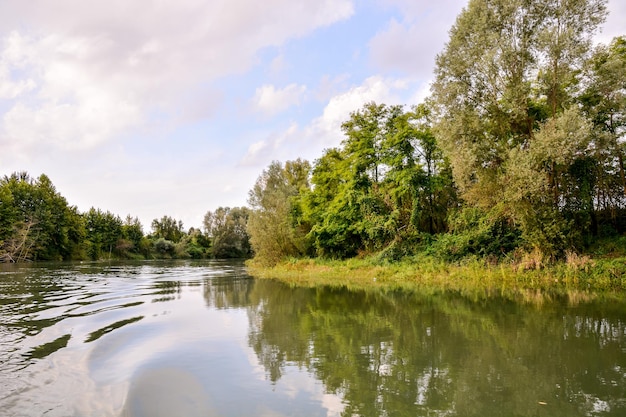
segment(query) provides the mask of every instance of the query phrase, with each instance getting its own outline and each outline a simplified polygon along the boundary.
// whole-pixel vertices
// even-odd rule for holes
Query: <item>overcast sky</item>
[[[185,228],[201,227],[204,214],[221,206],[246,206],[247,194],[260,173],[273,160],[284,161],[301,157],[313,161],[326,148],[338,145],[342,138],[339,125],[366,102],[415,105],[427,95],[436,53],[442,50],[451,26],[466,0],[111,0],[107,1],[63,0],[0,0],[0,176],[26,170],[33,176],[48,175],[59,192],[82,212],[93,206],[122,216],[138,216],[148,233],[152,219],[168,215],[183,221]],[[605,42],[626,32],[626,1],[609,0],[610,16],[599,39]]]

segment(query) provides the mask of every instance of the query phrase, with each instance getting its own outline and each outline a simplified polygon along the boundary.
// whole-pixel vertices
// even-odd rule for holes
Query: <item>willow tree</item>
[[[211,241],[211,255],[215,258],[244,258],[249,256],[251,251],[249,236],[246,229],[249,216],[249,209],[245,207],[220,207],[213,212],[209,211],[205,214],[203,222],[206,234]]]
[[[436,131],[440,145],[451,162],[455,181],[465,201],[470,205],[497,212],[520,225],[528,243],[548,252],[553,252],[573,243],[567,240],[569,224],[562,210],[567,199],[565,183],[571,178],[570,167],[583,156],[589,138],[584,131],[578,132],[576,140],[569,140],[567,135],[577,127],[588,128],[583,116],[575,107],[580,72],[591,51],[591,38],[606,16],[606,0],[471,0],[458,17],[450,32],[450,40],[436,62],[436,79],[432,89],[438,120]],[[541,153],[548,148],[552,153]]]
[[[247,224],[247,229],[256,262],[271,265],[286,257],[302,255],[306,250],[305,235],[308,230],[300,224],[299,197],[302,191],[309,189],[309,180],[310,164],[304,160],[298,159],[294,161],[287,161],[284,165],[277,161],[272,162],[257,179],[253,187],[249,192],[248,202],[251,208]]]

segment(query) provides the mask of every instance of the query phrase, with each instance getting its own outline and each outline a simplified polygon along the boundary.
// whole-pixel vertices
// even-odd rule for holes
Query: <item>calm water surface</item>
[[[626,304],[601,303],[572,306],[556,302],[539,306],[520,305],[504,300],[474,301],[454,295],[384,294],[332,289],[293,289],[275,282],[251,280],[241,264],[217,262],[150,262],[125,264],[89,264],[0,265],[0,416],[484,416],[626,416]]]

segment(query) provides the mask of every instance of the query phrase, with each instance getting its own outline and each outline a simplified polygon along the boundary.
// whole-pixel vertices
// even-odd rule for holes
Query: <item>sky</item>
[[[341,123],[367,102],[416,105],[428,95],[436,54],[442,51],[456,17],[466,4],[465,0],[195,0],[111,0],[104,2],[77,0],[0,0],[0,176],[26,170],[33,178],[46,173],[60,194],[83,213],[93,207],[121,216],[139,217],[147,234],[152,221],[167,215],[183,222],[185,229],[202,227],[203,215],[222,206],[246,206],[249,191],[262,171],[274,160],[284,161],[302,158],[313,161],[326,149],[341,144]],[[626,1],[608,0],[610,14],[596,41],[607,43],[615,36],[626,34]]]

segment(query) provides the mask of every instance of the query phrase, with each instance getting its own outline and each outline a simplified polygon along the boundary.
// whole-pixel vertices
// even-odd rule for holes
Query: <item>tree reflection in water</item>
[[[327,391],[343,398],[345,405],[343,415],[377,416],[432,415],[486,416],[586,416],[600,414],[608,416],[626,416],[626,315],[623,305],[590,304],[572,307],[558,303],[531,306],[498,299],[475,301],[455,295],[390,294],[327,288],[293,288],[271,281],[256,281],[246,293],[250,324],[249,342],[273,383],[278,382],[288,364],[304,368],[325,384]]]

